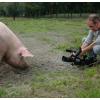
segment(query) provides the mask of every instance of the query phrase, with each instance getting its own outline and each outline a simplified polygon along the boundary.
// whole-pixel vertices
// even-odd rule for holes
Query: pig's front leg
[[[3,57],[0,56],[0,66],[5,65],[5,60],[4,62]]]

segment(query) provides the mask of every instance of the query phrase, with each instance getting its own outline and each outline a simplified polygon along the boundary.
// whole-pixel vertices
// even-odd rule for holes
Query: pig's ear
[[[20,56],[25,57],[33,57],[34,55],[27,50],[22,50],[19,54]]]

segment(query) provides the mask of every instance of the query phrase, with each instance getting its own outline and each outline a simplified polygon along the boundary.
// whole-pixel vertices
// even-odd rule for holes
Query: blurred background
[[[99,13],[100,11],[100,2],[0,2],[0,16],[13,17],[14,21],[16,17],[30,17],[34,18],[47,17],[51,17],[49,18],[56,17],[54,18],[61,17],[73,18],[78,17],[88,17],[86,16],[90,13]]]

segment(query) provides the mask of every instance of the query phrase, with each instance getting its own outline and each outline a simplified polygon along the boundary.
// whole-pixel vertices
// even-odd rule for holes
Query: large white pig
[[[22,43],[17,37],[4,23],[0,22],[0,55],[1,61],[5,61],[5,62],[13,67],[17,68],[24,69],[28,67],[29,67],[27,63],[25,62],[24,58],[29,57],[33,57],[33,56]]]

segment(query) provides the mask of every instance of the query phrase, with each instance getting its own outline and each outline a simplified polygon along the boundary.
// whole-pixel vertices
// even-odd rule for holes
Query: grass
[[[73,77],[69,75],[68,75],[66,71],[55,71],[53,72],[48,73],[50,74],[45,73],[44,75],[37,76],[35,79],[38,81],[34,81],[32,85],[32,89],[34,92],[35,94],[36,91],[41,92],[37,90],[42,90],[46,91],[46,96],[50,97],[54,97],[54,95],[49,95],[49,93],[56,92],[54,93],[60,94],[63,96],[61,97],[66,97],[66,95],[70,95],[68,96],[72,95],[68,93],[70,92],[68,91],[69,89],[69,85],[71,90],[71,86],[73,86],[73,84],[71,83],[77,82],[77,78],[79,77]],[[41,96],[40,92],[39,94],[38,92],[38,96]],[[42,96],[43,97],[45,97],[44,93]],[[57,95],[58,98],[60,95]]]
[[[32,76],[33,78],[26,84],[22,83],[19,85],[14,84],[8,87],[6,85],[2,87],[1,85],[0,88],[0,97],[100,97],[100,72],[100,67],[98,66],[94,66],[96,67],[86,69],[84,70],[80,70],[76,68],[77,70],[78,71],[72,70],[68,70],[67,68],[59,70],[48,71],[44,71],[42,68],[38,69],[39,68],[34,68],[34,71]],[[85,20],[80,18],[81,19],[68,19],[60,18],[56,19],[54,18],[50,19],[46,18],[37,19],[27,18],[16,18],[15,22],[14,20],[13,22],[12,18],[0,18],[0,20],[9,26],[14,32],[26,37],[30,36],[35,38],[52,46],[54,50],[59,50],[63,52],[66,48],[75,47],[79,47],[81,44],[80,40],[81,42],[82,37],[86,36],[87,32],[88,32],[88,28],[86,27]],[[53,36],[57,36],[57,39],[53,38]]]
[[[62,43],[60,44],[59,44],[54,48],[59,50],[63,51],[61,50],[67,50],[65,49],[71,47],[67,44],[69,43]]]
[[[59,94],[56,97],[81,97],[79,98],[88,97],[100,97],[100,89],[99,91],[100,86],[99,84],[100,80],[98,79],[92,78],[94,77],[94,73],[90,78],[90,71],[88,74],[87,70],[82,73],[81,73],[80,77],[79,74],[73,73],[75,74],[70,73],[65,70],[61,70],[63,71],[55,71],[48,74],[46,73],[42,75],[37,76],[37,77],[34,79],[38,81],[34,81],[32,85],[32,90],[34,91],[34,95],[38,93],[38,95],[36,96],[43,97],[55,97],[54,95],[49,95],[53,92]],[[46,91],[46,95],[44,91],[44,95],[43,93],[42,95],[40,90],[42,90]],[[89,73],[89,77],[88,75]]]
[[[88,77],[93,77],[97,72],[95,68],[91,68],[93,69],[88,69],[85,71],[85,75]]]
[[[6,90],[4,89],[6,88],[1,88],[0,86],[0,97],[5,97],[7,94]]]
[[[99,88],[100,88],[99,84],[96,83],[99,83],[99,80],[95,80],[95,81],[91,79],[86,79],[88,80],[84,80],[82,84],[84,86],[81,86],[85,88],[79,89],[78,90],[76,93],[77,97],[80,97],[85,98],[83,97],[88,98],[86,97],[91,98],[96,98],[100,97],[100,92]],[[81,88],[81,87],[80,86],[80,88]]]

